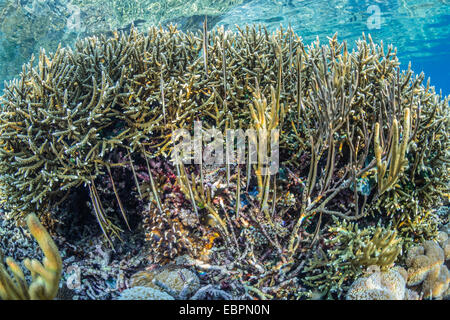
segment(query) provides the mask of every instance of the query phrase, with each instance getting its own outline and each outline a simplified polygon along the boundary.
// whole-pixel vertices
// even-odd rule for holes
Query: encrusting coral
[[[405,269],[397,267],[382,272],[377,266],[372,266],[367,269],[366,275],[359,278],[352,284],[346,296],[347,300],[417,300],[419,297],[417,293],[411,290],[406,288],[406,279],[407,275]]]
[[[58,249],[48,233],[34,214],[30,214],[27,218],[27,225],[32,235],[36,239],[44,254],[44,258],[42,263],[35,259],[31,260],[27,259],[23,262],[25,266],[31,273],[32,281],[28,286],[25,276],[18,263],[11,258],[6,258],[6,263],[13,274],[14,278],[11,277],[0,262],[0,297],[4,300],[51,300],[55,298],[58,292],[62,269],[62,261]]]
[[[441,231],[438,237],[438,241],[429,240],[418,246],[413,247],[409,249],[406,260],[408,275],[407,286],[414,286],[421,285],[421,291],[423,294],[424,298],[436,298],[441,299],[447,295],[450,281],[450,278],[448,269],[444,262],[449,260],[448,249],[449,242],[447,233]]]

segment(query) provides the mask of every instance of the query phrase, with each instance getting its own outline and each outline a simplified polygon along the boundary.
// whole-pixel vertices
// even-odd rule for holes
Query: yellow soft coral
[[[10,257],[6,258],[6,263],[15,278],[13,280],[0,262],[0,297],[4,300],[50,300],[55,298],[57,294],[62,271],[62,262],[60,254],[55,244],[46,230],[42,225],[36,215],[30,214],[27,218],[27,225],[32,235],[37,241],[45,256],[42,263],[35,259],[31,260],[27,259],[23,261],[25,266],[31,273],[32,281],[29,287],[23,272],[18,264]]]

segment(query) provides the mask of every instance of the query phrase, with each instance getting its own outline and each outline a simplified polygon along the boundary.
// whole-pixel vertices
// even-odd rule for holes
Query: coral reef
[[[428,240],[418,246],[413,247],[408,250],[406,260],[408,275],[407,282],[408,286],[414,286],[421,285],[420,291],[422,292],[424,298],[436,298],[441,299],[448,295],[448,291],[450,280],[448,267],[443,263],[449,259],[448,250],[449,243],[448,238],[448,233],[441,231],[438,236],[437,241]]]
[[[432,210],[443,203],[449,191],[449,118],[448,98],[443,98],[422,83],[424,74],[415,75],[411,69],[400,72],[395,50],[389,46],[386,53],[383,47],[364,37],[352,52],[334,36],[323,46],[318,40],[307,47],[291,29],[270,33],[264,28],[248,27],[233,33],[219,29],[208,32],[206,24],[202,33],[184,33],[171,26],[166,29],[152,27],[146,35],[135,31],[115,33],[110,37],[92,37],[79,41],[74,49],[60,48],[48,57],[42,50],[37,65],[31,60],[19,77],[8,84],[0,101],[3,111],[0,115],[0,189],[8,215],[17,221],[33,211],[51,221],[62,217],[60,208],[75,194],[91,201],[88,206],[111,247],[125,228],[130,228],[130,207],[143,218],[147,241],[151,244],[150,260],[165,263],[185,253],[193,258],[192,267],[207,272],[212,282],[231,288],[233,297],[267,299],[298,298],[312,287],[327,294],[342,294],[343,287],[361,273],[364,265],[377,264],[386,270],[396,259],[402,246],[406,248],[415,242],[435,238],[440,220]],[[229,162],[222,167],[171,163],[174,149],[172,134],[177,129],[195,130],[195,121],[201,121],[203,129],[278,130],[273,142],[278,145],[279,166],[273,175],[264,174],[265,165],[260,157],[253,163]],[[259,146],[268,147],[268,141],[257,140]]]
[[[28,286],[25,276],[18,263],[11,258],[6,258],[6,263],[14,276],[14,279],[10,277],[8,273],[4,268],[2,262],[0,265],[0,297],[4,300],[51,300],[55,298],[57,294],[62,270],[62,263],[60,254],[55,244],[48,233],[35,215],[31,214],[27,218],[27,225],[32,235],[37,241],[45,256],[42,263],[35,259],[31,260],[27,259],[23,261],[25,266],[31,273],[32,281]]]
[[[448,269],[444,262],[448,260],[448,256],[445,256],[444,249],[448,244],[448,235],[445,231],[440,231],[436,241],[429,240],[420,245],[415,246],[410,248],[406,255],[406,263],[407,269],[397,266],[383,271],[377,266],[372,266],[368,267],[364,275],[356,280],[347,292],[347,299],[352,300],[416,300],[420,298],[429,299],[440,299],[448,297],[449,293],[449,282],[450,282]]]
[[[417,300],[419,297],[417,293],[411,290],[406,288],[406,272],[404,269],[396,267],[383,272],[377,267],[369,267],[366,275],[359,278],[352,284],[346,296],[347,300]]]
[[[304,277],[302,282],[320,291],[329,293],[339,297],[345,292],[350,281],[361,274],[365,268],[370,266],[380,268],[384,271],[393,265],[401,249],[400,240],[395,238],[395,232],[379,227],[367,227],[360,230],[357,223],[342,221],[335,218],[335,224],[329,227],[327,234],[330,236],[325,239],[324,248],[320,250],[308,261],[304,271],[311,273]]]
[[[375,265],[379,266],[384,269],[392,265],[396,259],[401,250],[401,245],[399,245],[401,239],[396,238],[396,232],[386,232],[383,236],[381,228],[378,228],[375,233],[372,239],[359,251],[363,252],[357,252],[355,261],[359,265],[367,265],[365,266]]]

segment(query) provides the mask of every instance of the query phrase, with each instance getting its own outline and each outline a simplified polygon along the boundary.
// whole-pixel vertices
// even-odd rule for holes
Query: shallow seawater
[[[444,95],[450,94],[450,66],[448,62],[450,58],[450,2],[443,0],[428,1],[420,0],[380,0],[376,1],[344,0],[321,1],[313,0],[252,0],[229,11],[218,24],[231,28],[235,25],[244,22],[249,24],[258,23],[264,24],[271,30],[290,26],[304,39],[305,43],[310,43],[318,37],[324,42],[337,31],[339,40],[346,40],[350,45],[363,34],[370,34],[375,42],[383,41],[385,45],[392,44],[397,48],[402,68],[406,68],[411,60],[413,70],[417,73],[424,71],[427,77],[431,77],[431,82],[436,88],[437,93],[441,88]]]
[[[64,45],[73,45],[76,39],[92,34],[107,33],[115,29],[127,30],[132,23],[140,29],[146,29],[147,25],[175,23],[183,30],[200,28],[204,17],[208,15],[209,27],[222,26],[235,30],[235,25],[252,24],[264,24],[270,31],[282,26],[286,28],[290,25],[304,40],[307,45],[318,37],[324,42],[337,31],[339,40],[346,40],[351,46],[363,33],[371,35],[374,41],[378,42],[382,40],[385,45],[392,44],[397,48],[402,70],[406,68],[411,60],[413,70],[417,73],[424,71],[438,93],[441,89],[444,96],[450,94],[450,10],[450,2],[446,0],[378,0],[374,1],[348,0],[222,0],[218,1],[196,0],[187,2],[180,0],[145,1],[129,0],[124,1],[70,0],[0,0],[0,88],[4,87],[2,81],[11,79],[20,73],[22,64],[27,62],[32,54],[37,54],[41,47],[53,52],[60,42]]]

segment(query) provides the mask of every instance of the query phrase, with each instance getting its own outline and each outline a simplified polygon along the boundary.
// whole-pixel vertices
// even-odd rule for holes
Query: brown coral
[[[420,284],[427,277],[428,273],[430,270],[429,266],[431,265],[431,261],[430,260],[427,256],[423,255],[413,257],[408,265],[409,266],[408,273],[408,285],[412,286]]]
[[[195,257],[200,255],[203,249],[207,247],[208,243],[206,238],[201,237],[200,235],[193,231],[191,227],[184,224],[185,220],[178,217],[178,210],[170,210],[167,205],[163,204],[161,213],[153,204],[148,210],[144,212],[144,227],[146,230],[146,240],[149,242],[151,250],[151,260],[156,263],[172,259],[185,253],[189,253],[190,255]],[[197,225],[198,226],[198,218]]]
[[[424,242],[421,246],[414,247],[409,250],[406,261],[408,268],[408,278],[407,282],[408,286],[421,285],[421,290],[423,294],[424,298],[435,298],[440,299],[444,297],[448,289],[450,280],[448,268],[444,263],[448,259],[448,255],[445,251],[448,246],[448,235],[444,235],[441,231],[437,238],[437,242],[429,240]]]
[[[449,283],[449,273],[448,268],[444,265],[436,266],[432,269],[423,283],[422,289],[425,298],[441,298],[446,290],[448,289]]]
[[[61,48],[49,56],[42,52],[37,65],[31,60],[18,78],[5,86],[5,93],[0,100],[4,111],[0,115],[0,189],[9,200],[3,205],[16,219],[31,211],[41,215],[68,194],[78,188],[94,190],[93,183],[105,176],[109,167],[130,167],[131,157],[138,163],[145,151],[150,158],[170,154],[170,131],[179,127],[191,128],[195,120],[202,120],[206,126],[219,128],[259,125],[257,119],[251,115],[251,97],[276,96],[267,106],[275,105],[273,112],[281,111],[275,118],[280,130],[280,163],[297,168],[311,156],[311,166],[295,173],[304,180],[310,177],[302,202],[311,201],[311,206],[305,206],[305,216],[315,213],[332,214],[356,221],[365,214],[360,206],[346,206],[342,212],[334,210],[331,199],[347,189],[375,166],[366,156],[373,152],[369,142],[374,135],[373,122],[380,120],[378,136],[384,148],[390,149],[389,136],[395,130],[400,137],[400,122],[395,125],[390,121],[409,110],[413,135],[409,140],[417,146],[408,152],[409,167],[396,166],[394,186],[379,197],[392,205],[400,205],[389,197],[399,185],[406,186],[405,178],[417,191],[413,198],[426,198],[422,207],[429,207],[442,198],[448,178],[448,163],[443,161],[449,140],[445,130],[448,113],[448,101],[421,87],[423,76],[414,77],[410,69],[401,74],[397,68],[399,63],[392,49],[386,54],[382,47],[364,39],[357,43],[357,50],[351,52],[333,36],[326,47],[317,42],[306,48],[297,34],[280,30],[270,36],[267,30],[248,27],[236,34],[217,29],[209,38],[206,30],[201,34],[185,34],[171,26],[166,30],[152,27],[146,35],[133,30],[128,34],[116,34],[112,37],[88,38],[77,43],[73,50]],[[113,234],[115,230],[105,217],[110,207],[96,212],[106,234]],[[113,162],[110,157],[119,152],[131,155],[129,161]],[[289,254],[293,254],[299,222],[290,241]],[[340,151],[351,150],[352,164]],[[104,195],[100,193],[91,201],[100,202]],[[340,187],[333,193],[328,192],[336,183]],[[354,202],[358,205],[358,192],[354,192]],[[321,168],[326,155],[328,166]],[[267,198],[263,204],[267,216]],[[398,109],[393,101],[401,101]],[[387,110],[380,114],[380,106]],[[407,189],[407,196],[414,193]]]
[[[367,274],[354,282],[347,294],[347,300],[415,300],[418,298],[417,294],[406,288],[406,271],[398,266],[382,272],[378,266],[372,266],[367,269]]]

